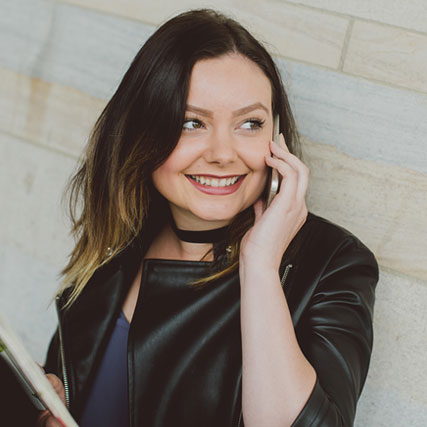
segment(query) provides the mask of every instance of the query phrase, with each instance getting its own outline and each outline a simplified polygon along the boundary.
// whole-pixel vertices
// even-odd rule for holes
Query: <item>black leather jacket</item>
[[[241,413],[241,381],[240,286],[237,272],[197,290],[188,286],[189,282],[207,274],[210,263],[202,262],[147,259],[144,263],[140,292],[129,332],[128,354],[129,402],[130,425],[152,427],[191,426],[204,427],[236,427],[243,424]],[[284,255],[279,272],[299,343],[305,355],[317,372],[318,379],[309,399],[293,426],[349,426],[353,424],[356,404],[366,378],[372,346],[372,320],[375,288],[378,278],[378,266],[372,254],[354,235],[310,213],[306,222]],[[74,305],[67,311],[59,311],[61,340],[57,330],[49,348],[46,370],[61,377],[65,374],[71,402],[71,412],[79,419],[95,373],[127,291],[135,275],[141,258],[139,253],[132,246],[96,272]],[[65,367],[63,372],[59,340],[62,344]]]

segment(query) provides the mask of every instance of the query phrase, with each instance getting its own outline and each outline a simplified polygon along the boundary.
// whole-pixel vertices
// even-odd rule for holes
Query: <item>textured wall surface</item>
[[[427,351],[427,238],[427,33],[427,3],[423,0],[363,0],[356,2],[348,0],[217,0],[214,6],[233,15],[264,41],[275,57],[283,76],[303,139],[305,160],[312,171],[307,203],[312,211],[344,226],[361,238],[376,254],[381,267],[375,314],[375,343],[370,372],[359,406],[356,426],[427,426],[427,375],[424,362]],[[50,335],[55,327],[55,313],[49,301],[58,283],[58,275],[72,246],[68,231],[68,220],[61,205],[61,194],[87,139],[91,127],[138,49],[159,24],[180,11],[194,7],[210,6],[209,2],[185,0],[159,0],[155,2],[99,0],[0,0],[0,198],[0,308],[23,336],[35,358],[42,361]]]

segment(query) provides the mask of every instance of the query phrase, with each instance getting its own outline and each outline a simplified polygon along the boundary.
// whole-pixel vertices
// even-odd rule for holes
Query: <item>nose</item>
[[[232,163],[237,160],[236,142],[230,132],[225,131],[217,131],[212,133],[208,139],[206,148],[204,152],[204,159],[209,163],[214,163],[220,166],[226,165]]]

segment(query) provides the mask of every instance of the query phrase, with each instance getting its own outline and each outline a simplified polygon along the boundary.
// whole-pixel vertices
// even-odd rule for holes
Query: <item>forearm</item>
[[[246,427],[266,425],[273,427],[283,427],[291,425],[306,403],[315,384],[316,374],[313,368],[304,356],[298,344],[285,296],[282,289],[277,271],[271,270],[266,271],[259,267],[250,267],[242,261],[240,267],[241,293],[242,368],[242,400],[244,420]]]

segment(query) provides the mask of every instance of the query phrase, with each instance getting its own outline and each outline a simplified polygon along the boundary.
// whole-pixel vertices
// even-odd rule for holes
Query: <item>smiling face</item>
[[[266,183],[267,169],[264,158],[269,152],[269,143],[272,133],[272,98],[270,81],[256,64],[245,57],[237,54],[231,54],[212,59],[200,60],[194,65],[191,76],[184,124],[181,136],[174,150],[164,163],[154,171],[152,175],[154,186],[169,202],[174,220],[179,228],[199,230],[215,228],[228,224],[237,214],[253,204],[260,196]]]

